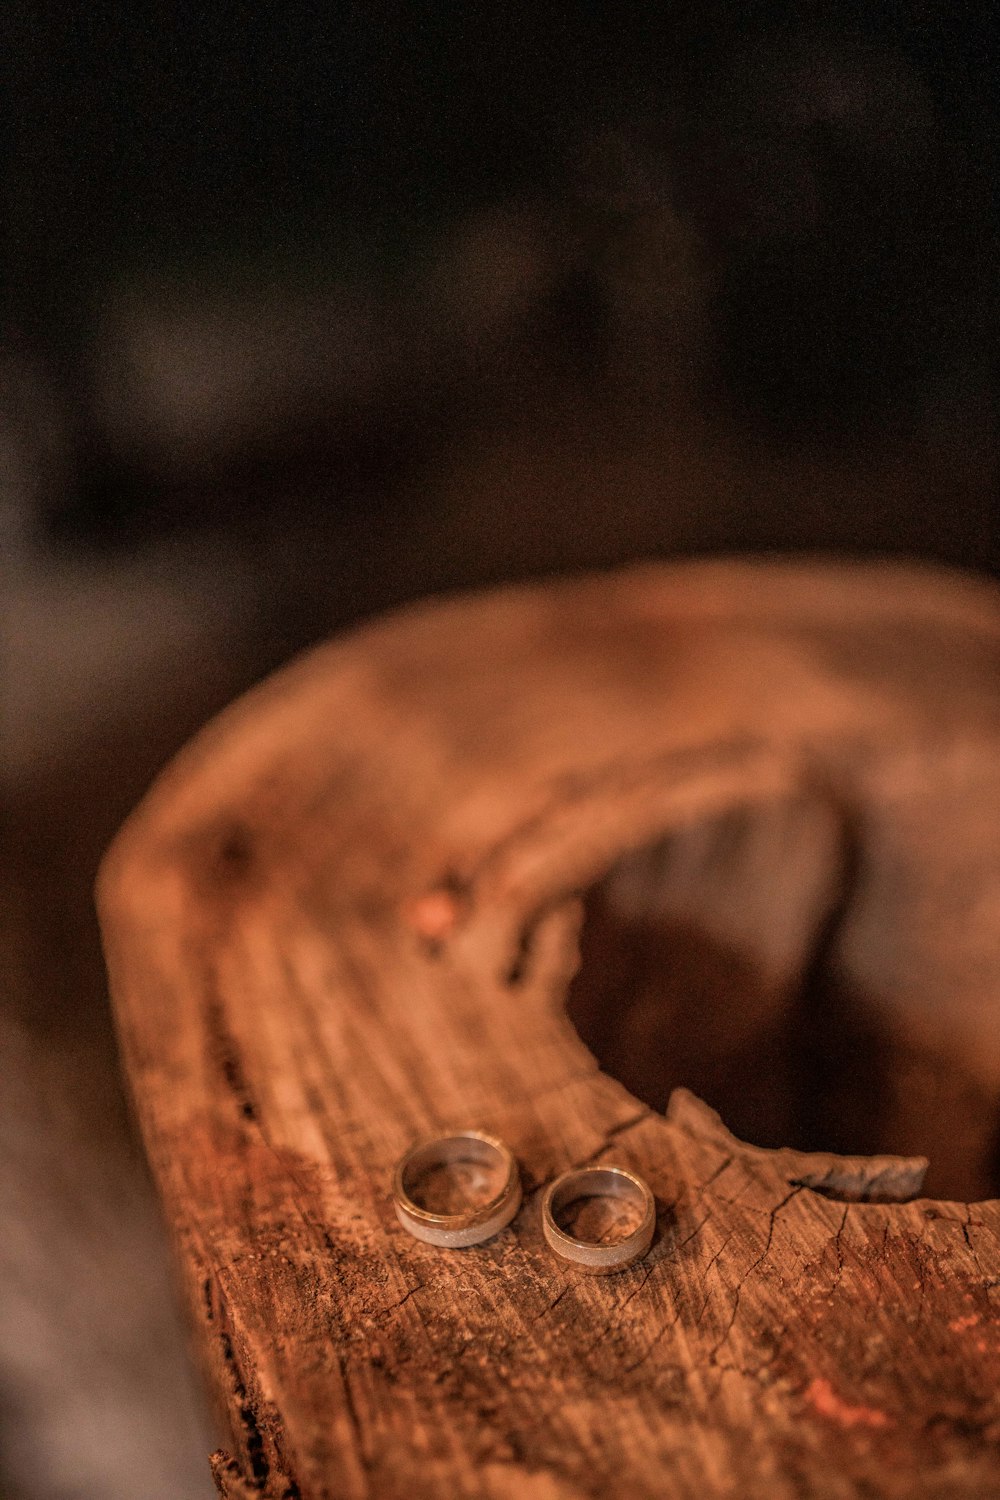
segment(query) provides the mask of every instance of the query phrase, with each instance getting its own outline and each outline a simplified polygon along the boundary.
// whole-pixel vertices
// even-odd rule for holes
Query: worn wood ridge
[[[124,1059],[205,1372],[227,1436],[211,1463],[220,1494],[234,1498],[579,1500],[583,1497],[997,1496],[1000,1488],[1000,1207],[995,1194],[1000,1057],[1000,608],[988,586],[910,568],[724,562],[664,565],[415,607],[313,652],[223,714],[171,766],[118,838],[103,867],[98,900]],[[391,1165],[413,1138],[473,1124],[504,1137],[522,1162],[526,1201],[512,1226],[481,1248],[442,1252],[405,1235],[388,1199]],[[546,1251],[538,1218],[541,1187],[570,1164],[619,1161],[645,1175],[659,1202],[658,1234],[645,1261],[606,1279],[577,1274]],[[783,1141],[875,1155],[764,1148]]]

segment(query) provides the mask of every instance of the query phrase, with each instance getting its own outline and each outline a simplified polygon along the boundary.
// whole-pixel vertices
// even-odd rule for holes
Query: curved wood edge
[[[880,696],[814,656],[815,633],[858,623],[880,618],[997,639],[992,591],[887,569],[855,573],[721,566],[651,570],[421,608],[316,652],[223,716],[175,763],[119,838],[102,869],[98,900],[126,1065],[212,1385],[230,1430],[234,1456],[213,1461],[221,1494],[584,1496],[661,1492],[667,1474],[677,1494],[844,1495],[862,1492],[988,1494],[997,1482],[1000,1205],[918,1201],[925,1161],[761,1151],[735,1140],[705,1104],[678,1091],[664,1120],[601,1074],[566,1022],[559,1000],[574,961],[579,890],[624,850],[743,800],[749,808],[809,792],[819,747],[832,744],[857,783],[861,762],[920,754],[929,711],[936,735],[995,748],[993,718],[969,727],[953,704],[927,706],[925,682]],[[460,1262],[401,1237],[385,1201],[386,1170],[411,1135],[468,1121],[508,1138],[525,1167],[526,1204],[513,1228]],[[560,1169],[612,1156],[648,1176],[663,1210],[649,1260],[605,1285],[572,1281],[545,1253],[537,1220],[538,1189]],[[668,694],[671,715],[650,712],[657,690]]]

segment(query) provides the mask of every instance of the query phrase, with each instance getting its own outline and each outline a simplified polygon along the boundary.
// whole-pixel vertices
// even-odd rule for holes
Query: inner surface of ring
[[[628,1239],[641,1225],[645,1217],[646,1205],[640,1189],[627,1178],[617,1173],[597,1170],[570,1179],[558,1188],[551,1201],[551,1214],[556,1225],[562,1232],[583,1243],[604,1246],[618,1245]]]
[[[509,1168],[501,1153],[490,1142],[470,1136],[454,1136],[426,1145],[411,1156],[402,1175],[402,1186],[409,1200],[423,1212],[447,1217],[480,1211],[501,1197],[507,1185]]]

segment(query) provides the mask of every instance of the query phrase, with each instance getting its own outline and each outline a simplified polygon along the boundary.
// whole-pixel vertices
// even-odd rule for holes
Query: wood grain
[[[215,720],[164,775],[112,847],[98,889],[102,928],[125,1063],[210,1388],[232,1442],[212,1463],[220,1494],[235,1497],[488,1497],[571,1500],[594,1496],[994,1496],[1000,1488],[1000,1203],[966,1198],[994,1191],[1000,1069],[997,981],[1000,970],[1000,609],[987,587],[916,569],[732,562],[656,567],[482,595],[411,609],[310,654]],[[414,1137],[467,1125],[502,1135],[522,1161],[526,1204],[508,1231],[470,1252],[437,1251],[401,1231],[387,1194],[391,1165]],[[557,1171],[589,1161],[623,1162],[648,1178],[661,1210],[653,1249],[643,1263],[603,1280],[580,1275],[546,1253],[538,1218],[539,1190]],[[771,1138],[858,1132],[873,1155],[747,1145],[684,1086],[662,1114],[648,1100],[696,1077]],[[958,1201],[920,1198],[926,1156]],[[669,973],[649,957],[664,934]],[[638,1093],[600,1071],[594,1051]]]

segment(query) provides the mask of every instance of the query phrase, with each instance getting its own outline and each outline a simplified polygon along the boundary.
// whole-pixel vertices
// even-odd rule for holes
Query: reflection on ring
[[[412,1147],[397,1164],[393,1179],[393,1200],[398,1221],[411,1235],[430,1244],[447,1248],[465,1248],[488,1240],[511,1222],[521,1203],[521,1184],[516,1162],[511,1152],[501,1141],[479,1131],[469,1131],[422,1142]],[[456,1212],[437,1212],[421,1203],[416,1196],[422,1179],[437,1169],[472,1165],[500,1176],[500,1189],[483,1202]]]

